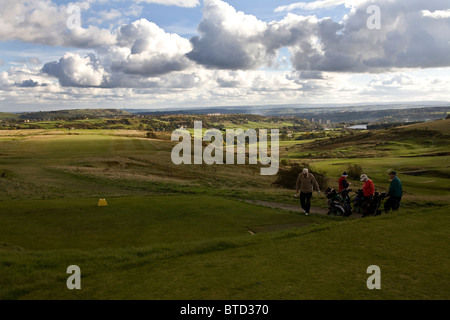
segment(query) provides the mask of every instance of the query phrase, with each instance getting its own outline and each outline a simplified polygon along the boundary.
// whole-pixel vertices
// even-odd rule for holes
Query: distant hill
[[[357,124],[369,124],[379,126],[376,128],[389,128],[384,124],[397,124],[430,121],[445,119],[450,112],[450,106],[402,106],[404,107],[391,105],[389,109],[383,109],[383,106],[351,106],[317,107],[283,106],[256,106],[200,108],[172,109],[161,110],[129,109],[124,110],[114,109],[81,109],[16,113],[0,113],[0,120],[38,121],[69,120],[126,118],[136,116],[156,117],[166,115],[216,115],[220,117],[239,114],[244,115],[255,115],[266,117],[295,117],[322,124],[329,123],[350,125]]]
[[[264,106],[256,107],[252,106],[232,107],[199,108],[187,109],[146,110],[132,109],[126,111],[138,115],[167,115],[188,114],[192,115],[213,114],[247,114],[267,116],[289,116],[300,117],[315,122],[322,121],[323,124],[329,121],[333,123],[362,124],[361,123],[369,124],[382,123],[398,123],[432,121],[446,118],[450,111],[450,105],[446,106],[424,106],[424,107],[408,105],[399,106],[393,105],[387,106],[350,106],[346,107],[342,106],[324,107],[276,106]]]
[[[430,122],[408,125],[397,128],[393,130],[394,132],[401,133],[405,135],[409,135],[413,133],[420,132],[429,132],[437,134],[444,135],[450,137],[450,118],[446,118],[448,119]]]
[[[0,120],[14,120],[19,119],[19,115],[18,114],[8,113],[4,113],[0,112]]]
[[[403,126],[394,128],[359,132],[354,131],[327,139],[317,139],[313,141],[289,147],[288,154],[299,158],[328,159],[333,158],[360,159],[366,158],[389,157],[427,157],[449,156],[448,142],[450,139],[450,120],[438,120],[422,123]],[[450,177],[450,172],[446,166],[444,170],[439,170],[439,175],[447,177]],[[417,164],[418,171],[420,168],[420,160]],[[304,150],[314,150],[305,154]]]
[[[35,112],[24,113],[18,114],[18,119],[25,120],[73,120],[88,119],[109,118],[122,117],[133,116],[129,112],[121,110],[115,109],[77,109],[73,110],[61,110],[57,111]]]
[[[354,108],[344,108],[335,110],[331,109],[311,110],[278,110],[275,115],[279,114],[300,116],[306,119],[318,121],[320,119],[323,121],[330,121],[333,123],[349,123],[353,124],[366,123],[383,123],[406,122],[429,121],[445,119],[450,111],[450,106],[444,107],[419,107],[400,109],[378,109],[354,110]]]

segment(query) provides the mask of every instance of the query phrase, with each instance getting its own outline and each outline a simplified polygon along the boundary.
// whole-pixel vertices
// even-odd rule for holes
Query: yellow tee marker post
[[[108,206],[106,199],[100,199],[98,203],[99,208],[100,207],[104,207]]]

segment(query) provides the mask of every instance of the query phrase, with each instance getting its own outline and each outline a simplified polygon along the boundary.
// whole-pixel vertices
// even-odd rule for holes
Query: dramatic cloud
[[[302,2],[294,3],[289,5],[277,7],[274,12],[292,11],[297,9],[306,10],[314,10],[333,7],[340,5],[344,5],[347,7],[356,6],[366,0],[323,0],[321,1],[306,2]]]
[[[181,37],[175,34],[169,34],[153,23],[145,19],[141,19],[130,24],[122,27],[117,31],[117,40],[119,47],[126,49],[111,49],[112,59],[111,69],[115,72],[122,72],[128,74],[135,74],[149,77],[156,76],[176,71],[180,71],[186,69],[191,63],[185,56],[192,48],[188,40]]]
[[[326,80],[324,72],[378,73],[403,68],[429,68],[450,66],[450,19],[440,18],[445,0],[430,0],[425,4],[418,0],[410,0],[408,8],[389,0],[379,0],[383,12],[381,30],[372,30],[367,27],[367,8],[372,1],[325,1],[308,3],[314,6],[338,4],[356,5],[342,22],[336,22],[329,18],[319,19],[314,16],[304,16],[288,13],[284,19],[267,23],[259,20],[254,16],[239,12],[222,0],[205,0],[202,19],[198,27],[200,35],[189,40],[167,32],[148,20],[142,19],[115,29],[112,44],[94,48],[98,54],[83,57],[69,53],[57,62],[47,63],[42,71],[57,78],[62,86],[89,87],[110,87],[145,88],[183,86],[180,81],[173,81],[178,76],[186,81],[186,88],[197,84],[182,71],[193,70],[203,67],[212,70],[252,70],[273,65],[280,49],[285,48],[290,52],[292,72],[288,79],[298,84],[305,80]],[[243,86],[241,73],[230,73],[213,80],[222,88]],[[425,7],[434,15],[424,14]],[[173,73],[173,77],[165,76]]]
[[[200,35],[192,38],[191,42],[194,48],[186,56],[194,61],[209,68],[228,69],[238,70],[239,69],[250,69],[259,67],[266,64],[269,60],[266,50],[263,44],[263,37],[268,25],[251,15],[247,15],[242,12],[238,12],[228,4],[219,0],[204,0],[203,18],[198,27]]]
[[[45,64],[42,71],[47,74],[58,78],[62,86],[87,87],[98,87],[103,85],[109,81],[109,75],[101,65],[94,55],[89,55],[83,58],[76,54],[68,53],[58,61],[60,62],[53,62]]]
[[[373,3],[369,0],[347,1],[322,1],[296,4],[296,6],[311,9],[340,4],[355,6],[343,22],[335,22],[331,18],[319,19],[313,16],[303,16],[288,14],[283,20],[265,23],[253,16],[238,12],[225,2],[218,0],[206,0],[202,19],[198,28],[200,35],[191,39],[193,50],[186,56],[201,65],[211,68],[238,70],[246,70],[271,65],[279,49],[286,47],[291,53],[291,61],[295,71],[362,72],[381,72],[398,68],[426,68],[450,66],[450,19],[446,17],[448,11],[439,10],[448,6],[445,0],[430,0],[425,3],[419,0],[410,0],[406,8],[401,3],[388,0],[381,0],[377,2],[381,10],[382,27],[376,30],[368,28],[367,23],[370,16],[366,9]],[[425,8],[433,10],[426,13]]]
[[[27,80],[25,80],[20,84],[17,85],[20,87],[35,87],[39,86],[39,83],[31,79]]]
[[[389,100],[393,98],[448,99],[450,56],[450,14],[448,0],[409,0],[407,4],[399,0],[327,0],[297,3],[277,8],[277,12],[288,12],[283,18],[263,21],[255,16],[238,11],[223,0],[204,0],[203,14],[197,29],[198,35],[189,39],[166,30],[175,30],[166,25],[162,28],[146,18],[131,22],[128,17],[139,15],[147,5],[143,2],[189,8],[197,7],[201,1],[146,1],[130,0],[130,8],[115,0],[113,8],[103,0],[87,0],[73,3],[83,11],[83,27],[68,28],[68,5],[60,5],[55,0],[2,0],[0,4],[0,40],[6,43],[2,51],[3,66],[0,71],[0,100],[32,104],[39,101],[57,104],[62,101],[89,105],[90,101],[116,103],[121,106],[135,103],[140,106],[180,104],[184,105],[209,105],[277,103],[360,101],[371,99]],[[347,14],[341,21],[334,18],[319,18],[313,14],[333,12],[327,10],[300,15],[301,10],[316,10],[333,8],[337,6],[347,7]],[[381,9],[381,25],[379,29],[368,29],[367,22],[373,13],[367,11],[368,7],[375,4]],[[5,42],[15,41],[39,44],[35,49],[16,52]],[[108,30],[88,24],[110,23]],[[159,6],[159,10],[173,10],[174,8]],[[194,10],[179,8],[175,11],[190,12]]]
[[[115,38],[109,31],[93,26],[86,28],[79,26],[69,29],[67,25],[70,18],[73,13],[67,11],[68,7],[63,5],[58,6],[49,0],[2,0],[0,3],[0,12],[8,14],[2,14],[0,20],[0,41],[18,40],[20,41],[53,46],[60,46],[86,48],[90,48],[105,45],[110,45],[114,43]],[[80,10],[89,8],[89,4],[86,2],[76,4]]]
[[[281,47],[287,47],[292,54],[294,54],[291,59],[294,65],[300,70],[311,70],[310,65],[320,58],[318,57],[323,54],[321,47],[319,36],[321,22],[315,16],[309,16],[305,17],[292,14],[288,14],[284,19],[278,22],[271,22],[264,35],[264,43],[266,50],[274,55]],[[295,54],[301,51],[301,57],[306,60],[303,66],[295,64]],[[333,25],[337,31],[341,27],[337,24],[333,24]]]
[[[139,2],[152,3],[170,6],[175,6],[191,8],[195,7],[199,5],[199,1],[197,0],[136,0],[139,4]]]
[[[4,89],[5,88],[14,85],[14,81],[12,81],[9,77],[9,76],[8,72],[4,71],[2,72],[0,72],[0,88]]]
[[[118,28],[115,33],[117,45],[97,48],[98,57],[91,54],[84,58],[77,55],[68,53],[58,62],[53,62],[45,64],[42,71],[59,79],[62,86],[92,87],[153,87],[162,83],[158,79],[150,80],[146,78],[157,77],[170,73],[185,70],[191,66],[192,62],[184,56],[193,48],[189,41],[175,34],[169,34],[147,19],[142,19]]]
[[[450,19],[436,19],[428,17],[421,12],[425,8],[432,10],[441,9],[448,6],[448,2],[444,0],[432,0],[425,2],[418,0],[411,0],[406,7],[402,3],[386,0],[381,0],[377,2],[381,10],[381,28],[372,30],[367,27],[368,14],[367,9],[373,2],[367,1],[362,3],[350,13],[342,23],[337,23],[329,19],[323,19],[311,24],[305,36],[294,40],[288,46],[291,50],[294,69],[299,71],[306,70],[338,72],[380,72],[392,70],[399,68],[430,68],[446,66],[450,66]],[[288,27],[304,31],[306,27],[298,22],[292,22]]]

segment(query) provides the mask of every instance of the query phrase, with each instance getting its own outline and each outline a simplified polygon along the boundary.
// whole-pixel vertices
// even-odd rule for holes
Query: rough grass
[[[318,217],[305,217],[293,213],[251,205],[242,201],[230,200],[221,197],[201,195],[178,195],[172,194],[135,197],[123,197],[107,198],[108,207],[97,207],[98,198],[39,200],[26,200],[4,201],[2,206],[7,209],[0,214],[2,221],[0,227],[1,241],[28,250],[42,250],[73,249],[92,250],[100,248],[116,248],[139,247],[168,243],[200,240],[249,234],[247,227],[283,224],[292,224],[301,222],[316,223],[322,220]]]
[[[403,182],[405,194],[400,211],[394,214],[366,219],[344,219],[315,215],[307,217],[288,211],[253,205],[237,200],[255,200],[298,205],[292,190],[272,188],[275,177],[263,177],[256,166],[175,166],[170,161],[171,142],[145,139],[135,132],[77,130],[77,134],[51,130],[24,130],[0,132],[0,169],[6,173],[0,180],[0,299],[227,299],[265,299],[286,300],[311,299],[449,299],[449,293],[449,186],[448,182],[449,156],[438,154],[448,151],[446,127],[440,121],[425,139],[417,138],[406,129],[386,130],[365,138],[360,146],[357,138],[328,141],[287,143],[285,147],[292,161],[309,162],[337,180],[350,164],[359,164],[372,179],[379,191],[389,188],[388,170],[397,169]],[[66,286],[66,267],[76,264],[82,269],[82,291],[69,291]],[[368,290],[366,268],[371,265],[379,265],[382,273],[382,290]],[[297,147],[300,154],[328,154],[328,158],[310,160],[293,156]],[[313,206],[327,207],[324,195],[313,194]],[[415,170],[427,170],[426,174],[417,176],[401,174]],[[98,198],[107,198],[109,207],[97,207]],[[246,227],[267,231],[252,236]],[[373,153],[361,157],[361,145]],[[287,230],[278,232],[276,226],[293,225]],[[359,181],[351,181],[354,190],[362,185]],[[414,134],[430,129],[418,127]]]
[[[382,217],[312,226],[301,229],[263,234],[211,239],[199,241],[123,249],[73,250],[28,251],[6,246],[0,249],[1,262],[0,269],[2,273],[0,295],[3,299],[150,299],[154,300],[203,299],[248,299],[292,300],[317,299],[445,299],[449,298],[450,273],[447,267],[450,256],[448,231],[450,220],[446,214],[448,207],[443,210],[425,210],[420,213],[405,213]],[[82,290],[70,291],[65,286],[67,265],[79,265],[82,273]],[[381,269],[381,290],[368,290],[366,286],[367,275],[366,270],[369,265],[378,265]]]

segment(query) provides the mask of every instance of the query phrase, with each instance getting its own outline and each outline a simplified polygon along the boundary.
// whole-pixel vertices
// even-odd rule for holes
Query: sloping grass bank
[[[241,235],[132,248],[107,248],[92,250],[25,250],[12,246],[3,246],[0,250],[0,299],[151,299],[155,300],[192,299],[277,299],[450,299],[450,272],[448,268],[450,261],[450,248],[448,207],[438,209],[429,208],[416,212],[404,212],[379,217],[311,225],[305,228],[255,235]],[[76,264],[81,268],[82,280],[82,289],[74,291],[66,289],[66,267]],[[365,284],[369,275],[366,271],[369,265],[378,265],[381,270],[381,290],[369,290]]]

